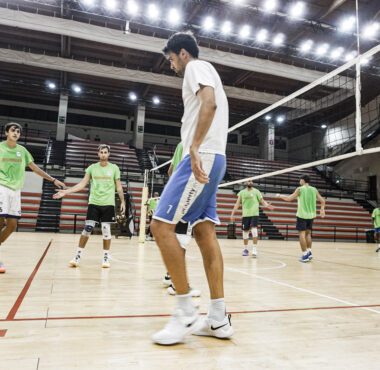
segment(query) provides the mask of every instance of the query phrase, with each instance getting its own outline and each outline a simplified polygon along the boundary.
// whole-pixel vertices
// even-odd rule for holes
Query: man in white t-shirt
[[[160,249],[168,271],[176,288],[177,304],[175,312],[164,329],[154,334],[152,338],[155,343],[167,345],[181,342],[186,335],[191,334],[212,336],[220,338],[229,338],[233,333],[230,318],[226,313],[223,285],[223,261],[221,251],[215,234],[215,225],[220,223],[216,210],[216,195],[219,184],[224,176],[226,165],[225,152],[228,130],[228,104],[219,75],[210,63],[198,59],[199,50],[195,39],[190,33],[176,33],[169,40],[163,51],[168,57],[172,69],[179,75],[184,77],[182,92],[184,107],[181,131],[181,140],[183,144],[183,158],[167,184],[162,194],[153,219],[151,230]],[[180,221],[189,222],[193,229],[195,239],[201,251],[210,291],[211,302],[207,317],[201,318],[192,302],[186,271],[184,252],[175,235],[175,226]]]

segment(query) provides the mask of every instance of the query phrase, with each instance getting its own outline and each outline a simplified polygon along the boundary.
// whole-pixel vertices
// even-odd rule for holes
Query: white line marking
[[[345,304],[351,306],[359,306],[359,305],[348,301],[342,300],[338,298],[333,297],[307,289],[297,287],[293,285],[281,282],[255,274],[250,273],[237,269],[229,267],[225,267],[225,270],[227,270],[255,277],[262,280],[283,286],[314,295],[328,299]],[[358,307],[358,308],[379,314],[380,314],[380,311],[375,310],[370,308],[360,307]]]

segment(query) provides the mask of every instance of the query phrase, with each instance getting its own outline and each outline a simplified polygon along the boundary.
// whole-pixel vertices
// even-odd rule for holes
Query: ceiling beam
[[[330,6],[327,11],[323,12],[323,14],[319,17],[317,18],[322,19],[326,17],[335,10],[341,6],[347,1],[345,0],[334,0],[332,4]]]
[[[166,40],[154,37],[131,33],[125,34],[121,31],[74,21],[73,20],[57,18],[36,14],[27,13],[20,11],[0,8],[0,24],[8,26],[37,31],[63,35],[100,43],[161,54]],[[305,82],[311,82],[323,76],[326,73],[263,59],[230,53],[204,47],[200,47],[200,55],[201,59],[214,63],[227,66],[236,69],[240,69]],[[334,86],[332,81],[330,86],[339,88],[339,86]],[[353,87],[355,82],[351,82]]]
[[[106,79],[126,81],[148,84],[182,90],[182,79],[175,76],[169,76],[155,73],[108,66],[65,58],[51,56],[31,53],[0,48],[0,62],[16,64],[61,71],[99,77]],[[274,94],[245,89],[229,86],[223,86],[228,97],[237,99],[241,101],[246,101],[257,102],[267,104],[273,104],[284,97]],[[284,106],[294,108],[299,107],[308,102],[302,99],[293,99]]]

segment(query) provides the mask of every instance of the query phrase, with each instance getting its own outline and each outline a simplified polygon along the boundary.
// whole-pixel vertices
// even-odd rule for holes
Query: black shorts
[[[252,216],[250,217],[243,217],[242,220],[242,230],[245,231],[249,231],[250,229],[258,226],[259,216]]]
[[[97,223],[105,222],[110,223],[114,223],[115,221],[115,207],[111,205],[107,206],[101,206],[90,204],[89,204],[86,217],[86,221],[91,220],[91,221],[95,221]]]
[[[315,219],[305,219],[297,217],[296,225],[296,229],[299,231],[312,230],[313,220]]]
[[[188,223],[178,222],[175,229],[175,233],[178,234],[186,235],[188,230]]]

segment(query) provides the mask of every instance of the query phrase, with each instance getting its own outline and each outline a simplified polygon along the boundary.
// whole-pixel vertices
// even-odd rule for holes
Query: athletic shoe
[[[5,267],[1,261],[0,263],[0,273],[5,273],[6,271]]]
[[[200,316],[196,307],[191,315],[186,315],[183,309],[177,308],[174,313],[170,318],[168,322],[162,330],[156,333],[152,337],[152,341],[158,344],[163,345],[171,345],[176,344],[182,342],[185,337],[190,334],[194,332],[197,328]]]
[[[110,264],[108,255],[105,255],[103,258],[102,268],[110,268]]]
[[[80,258],[81,258],[80,255],[76,255],[70,262],[70,265],[73,267],[77,267],[79,266]]]
[[[226,315],[222,321],[217,321],[210,318],[207,316],[201,318],[201,324],[199,325],[197,330],[193,332],[194,335],[205,336],[211,336],[219,338],[228,338],[232,336],[234,332],[231,323],[231,315]]]
[[[167,287],[171,285],[172,285],[171,279],[169,274],[167,273],[164,278],[163,280],[163,284],[166,288]]]
[[[376,251],[376,252],[380,252],[380,247],[378,247]]]
[[[242,255],[243,256],[248,256],[249,254],[249,253],[248,249],[244,249]]]
[[[312,260],[313,258],[311,250],[309,253],[308,251],[308,256],[309,260]]]
[[[252,258],[256,258],[257,256],[257,252],[258,251],[254,250],[252,252]]]
[[[303,256],[302,257],[300,260],[299,258],[299,262],[305,263],[310,261],[309,258],[309,254],[307,254]]]
[[[194,289],[190,287],[189,289],[189,293],[190,293],[192,297],[199,297],[201,295],[201,291],[196,289]],[[173,284],[171,284],[167,289],[168,293],[171,295],[176,295],[176,291]]]

